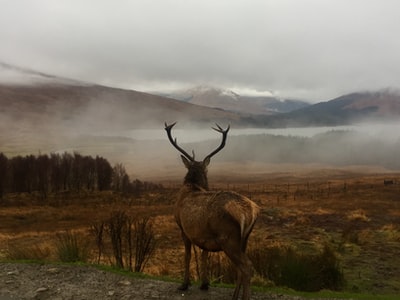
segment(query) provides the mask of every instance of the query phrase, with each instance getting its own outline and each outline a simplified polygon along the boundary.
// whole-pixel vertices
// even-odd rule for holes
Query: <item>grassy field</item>
[[[387,174],[346,170],[319,169],[311,172],[277,172],[268,174],[258,173],[234,174],[228,178],[215,172],[211,182],[211,189],[234,190],[248,196],[263,208],[250,239],[249,248],[267,249],[273,247],[285,249],[290,248],[303,253],[313,253],[328,245],[337,255],[345,279],[344,292],[355,294],[400,294],[400,197],[400,174],[394,173]],[[3,259],[34,259],[57,260],[55,253],[57,236],[66,232],[72,232],[81,238],[88,250],[90,262],[97,263],[96,244],[91,230],[93,225],[107,219],[113,211],[124,211],[129,215],[150,216],[157,239],[156,250],[143,271],[147,274],[180,278],[182,274],[183,246],[178,229],[173,217],[173,202],[180,180],[164,180],[165,190],[136,198],[117,195],[111,192],[53,195],[44,200],[31,195],[6,195],[0,206],[0,254]],[[273,284],[257,275],[253,279],[253,285],[269,287]],[[110,249],[105,248],[101,264],[111,264]],[[213,253],[213,259],[220,262],[225,258]],[[196,252],[192,272],[196,279]],[[383,185],[386,179],[394,180],[393,185]]]

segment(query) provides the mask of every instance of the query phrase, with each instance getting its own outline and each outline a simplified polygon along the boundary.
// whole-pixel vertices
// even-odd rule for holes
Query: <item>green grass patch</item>
[[[57,256],[61,262],[87,262],[89,255],[89,249],[87,244],[80,238],[78,234],[69,231],[65,231],[67,232],[61,234],[57,234],[57,239],[55,244]]]

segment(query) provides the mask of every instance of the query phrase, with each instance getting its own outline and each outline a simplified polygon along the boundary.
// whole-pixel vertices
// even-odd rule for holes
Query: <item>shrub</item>
[[[268,248],[252,247],[248,252],[257,273],[263,277],[271,280],[277,285],[286,286],[297,290],[306,291],[317,291],[323,289],[339,290],[343,287],[344,281],[343,273],[341,272],[338,259],[331,247],[325,245],[322,251],[310,254],[297,251],[292,247],[279,246]]]
[[[155,235],[152,228],[152,224],[147,216],[146,217],[138,218],[133,221],[133,231],[134,235],[130,238],[133,239],[133,243],[135,255],[135,259],[134,272],[142,272],[145,265],[154,252],[156,243],[155,239]]]
[[[111,241],[115,263],[118,268],[124,268],[123,253],[123,245],[124,237],[126,233],[128,218],[124,211],[113,212],[107,223],[108,227],[108,231]]]
[[[65,231],[67,232],[61,234],[57,234],[56,245],[55,245],[57,257],[63,262],[76,262],[80,261],[82,262],[86,262],[89,254],[88,245],[83,243],[79,238],[78,234],[69,231]]]
[[[109,219],[101,223],[103,225],[97,225],[93,226],[92,231],[95,237],[99,252],[98,257],[99,262],[103,245],[103,227],[105,228],[110,240],[112,250],[116,266],[121,269],[126,267],[131,271],[142,272],[146,264],[154,252],[156,244],[155,234],[153,230],[151,220],[147,217],[137,217],[133,218],[128,216],[124,211],[117,211],[112,213]]]
[[[95,223],[93,224],[90,229],[90,233],[95,237],[95,242],[97,249],[97,264],[100,264],[100,261],[103,253],[104,243],[103,238],[104,240],[104,232],[105,222],[101,221],[103,222]]]

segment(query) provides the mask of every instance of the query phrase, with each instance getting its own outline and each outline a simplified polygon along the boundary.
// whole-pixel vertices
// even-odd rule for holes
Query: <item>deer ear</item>
[[[210,159],[210,157],[206,157],[203,161],[203,165],[206,167],[209,165],[211,157]]]
[[[185,156],[181,155],[181,158],[186,168],[189,168],[191,164],[190,163],[190,162]]]

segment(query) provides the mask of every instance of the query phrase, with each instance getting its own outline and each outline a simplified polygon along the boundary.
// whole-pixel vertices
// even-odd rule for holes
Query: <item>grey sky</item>
[[[325,101],[345,93],[361,90],[371,90],[389,87],[400,88],[400,1],[392,0],[203,0],[145,0],[141,1],[69,0],[0,0],[0,61],[62,76],[108,85],[145,91],[169,90],[203,84],[232,88],[238,92],[271,92],[282,97],[301,98],[312,101]]]

